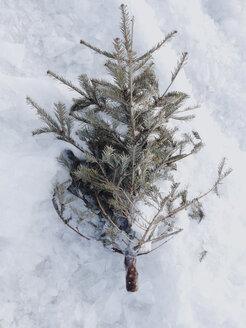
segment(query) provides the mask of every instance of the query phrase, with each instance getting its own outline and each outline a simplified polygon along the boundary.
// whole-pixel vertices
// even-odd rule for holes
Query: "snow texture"
[[[184,160],[179,173],[184,185],[188,185],[194,194],[207,190],[216,177],[216,167],[222,157],[226,156],[233,172],[221,187],[221,198],[211,195],[203,202],[207,217],[199,224],[188,219],[185,213],[180,216],[180,225],[185,230],[153,254],[139,257],[138,264],[140,292],[130,294],[125,291],[123,257],[108,251],[96,242],[83,240],[59,221],[51,204],[51,191],[58,171],[63,172],[57,163],[56,158],[64,147],[63,143],[52,139],[49,135],[32,138],[31,131],[41,125],[35,113],[24,101],[27,94],[52,113],[53,102],[62,101],[69,107],[75,94],[62,85],[46,76],[46,70],[50,69],[74,81],[80,73],[88,73],[90,77],[106,74],[102,58],[79,44],[81,38],[107,50],[111,49],[111,39],[119,35],[120,1],[59,0],[0,0],[0,159],[1,180],[0,189],[1,210],[0,235],[0,328],[7,328],[112,328],[143,328],[147,327],[168,328],[211,328],[215,327],[232,328],[246,328],[245,275],[246,271],[245,238],[246,233],[245,218],[246,117],[245,113],[246,93],[246,28],[246,0],[130,0],[125,2],[136,19],[135,47],[141,52],[153,45],[167,33],[176,28],[180,33],[155,56],[157,71],[161,87],[166,87],[178,55],[183,51],[189,51],[189,60],[176,82],[175,88],[192,94],[194,101],[202,104],[196,119],[187,126],[197,128],[207,146],[195,157]],[[208,252],[203,261],[198,261],[204,249]]]

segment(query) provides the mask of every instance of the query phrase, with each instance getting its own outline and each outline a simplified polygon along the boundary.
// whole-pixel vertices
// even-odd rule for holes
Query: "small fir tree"
[[[177,137],[178,128],[170,128],[169,120],[191,120],[194,116],[189,114],[195,107],[184,108],[183,104],[189,95],[178,91],[169,91],[178,74],[186,61],[187,53],[183,53],[171,77],[170,83],[164,92],[160,94],[153,66],[152,54],[159,49],[178,32],[170,32],[162,41],[145,53],[139,56],[133,49],[133,33],[134,19],[130,18],[125,5],[121,5],[121,26],[122,38],[113,39],[113,52],[104,51],[82,40],[79,42],[107,58],[105,65],[112,79],[104,80],[96,78],[90,79],[84,74],[79,76],[80,87],[76,86],[62,77],[50,71],[46,72],[79,94],[79,98],[75,99],[69,113],[62,103],[55,104],[54,117],[50,115],[31,99],[27,96],[27,101],[36,109],[41,120],[45,123],[44,127],[36,130],[32,134],[52,133],[60,140],[72,145],[76,150],[76,157],[71,149],[65,149],[58,160],[69,170],[70,179],[62,183],[56,182],[52,201],[59,218],[70,228],[86,239],[94,238],[113,251],[124,255],[126,271],[126,289],[133,292],[138,289],[136,262],[136,256],[151,253],[183,230],[175,227],[175,218],[178,213],[189,208],[189,217],[202,221],[204,214],[200,200],[214,190],[218,194],[218,186],[231,170],[224,170],[225,158],[219,165],[218,176],[212,187],[207,191],[192,199],[188,198],[188,189],[180,190],[180,183],[175,181],[172,172],[177,170],[177,162],[198,152],[203,145],[197,131]],[[157,181],[169,181],[170,191],[162,192],[157,186]],[[147,205],[154,213],[151,218],[140,209]]]

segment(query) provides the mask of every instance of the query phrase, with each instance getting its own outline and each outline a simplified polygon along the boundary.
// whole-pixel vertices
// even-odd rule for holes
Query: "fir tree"
[[[55,185],[52,202],[59,218],[70,228],[86,239],[94,238],[113,251],[124,255],[126,270],[126,289],[133,292],[138,289],[136,262],[136,256],[151,253],[183,230],[175,227],[175,216],[182,211],[188,208],[190,217],[202,221],[204,214],[200,200],[214,190],[218,194],[218,186],[231,171],[224,169],[225,159],[220,163],[216,180],[209,190],[190,200],[187,189],[180,190],[180,183],[174,180],[172,172],[177,170],[177,162],[198,152],[204,146],[198,132],[194,131],[181,137],[177,136],[178,128],[171,128],[169,124],[170,120],[190,120],[195,116],[189,113],[196,108],[185,108],[184,103],[188,98],[188,94],[178,91],[169,91],[187,58],[187,53],[183,53],[171,77],[170,83],[164,92],[159,93],[158,83],[153,66],[152,54],[168,42],[178,32],[172,31],[160,42],[142,55],[138,55],[133,48],[133,35],[134,19],[130,18],[125,5],[121,5],[121,27],[122,39],[114,38],[112,52],[104,51],[82,40],[82,44],[107,58],[105,65],[110,77],[107,81],[96,78],[90,79],[85,73],[79,76],[79,87],[53,72],[46,72],[51,76],[79,94],[79,98],[75,99],[69,112],[62,103],[55,104],[54,117],[50,115],[30,98],[26,100],[35,108],[44,126],[34,131],[33,135],[51,132],[58,139],[72,145],[76,151],[76,156],[70,148],[65,150],[58,159],[70,172],[70,180]],[[157,186],[156,181],[170,181],[170,190],[164,194]],[[152,218],[146,216],[141,209],[144,204],[156,211]]]

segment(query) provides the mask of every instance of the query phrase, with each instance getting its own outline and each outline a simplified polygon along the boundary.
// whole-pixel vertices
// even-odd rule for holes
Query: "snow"
[[[79,44],[81,38],[107,50],[111,48],[111,39],[119,35],[119,1],[103,1],[73,0],[69,1],[25,0],[25,4],[17,0],[8,1],[2,0],[0,4],[0,141],[0,166],[1,176],[0,193],[1,205],[0,240],[0,328],[25,328],[127,327],[208,328],[214,327],[233,328],[246,327],[245,276],[246,271],[245,238],[245,208],[246,126],[245,106],[246,100],[245,30],[246,7],[244,0],[221,1],[201,0],[128,0],[129,9],[135,17],[136,47],[141,52],[154,44],[171,30],[179,30],[178,35],[155,56],[157,71],[162,89],[166,86],[178,55],[185,51],[189,52],[189,61],[175,84],[176,88],[192,94],[192,101],[203,104],[194,121],[188,127],[198,130],[206,146],[195,158],[184,160],[180,177],[185,185],[189,185],[194,194],[207,190],[216,176],[216,166],[224,155],[234,170],[221,187],[221,198],[211,195],[203,202],[207,218],[199,224],[180,215],[180,224],[185,230],[152,254],[138,257],[138,265],[140,290],[133,294],[126,293],[124,283],[125,275],[122,256],[108,251],[96,242],[83,240],[58,220],[51,203],[51,191],[58,172],[63,172],[55,160],[65,145],[48,136],[32,137],[30,132],[41,125],[34,112],[26,105],[25,98],[27,94],[52,113],[53,102],[61,101],[70,107],[72,98],[76,95],[45,75],[48,68],[74,81],[82,71],[92,76],[105,75],[102,58]],[[208,252],[203,261],[199,262],[200,254],[205,248]]]

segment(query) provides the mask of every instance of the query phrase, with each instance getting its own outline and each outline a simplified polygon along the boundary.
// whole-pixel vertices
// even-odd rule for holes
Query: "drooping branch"
[[[63,223],[80,236],[86,239],[86,240],[90,240],[90,238],[84,235],[80,232],[78,228],[76,229],[72,226],[69,223],[69,222],[71,219],[72,218],[66,219],[65,219],[63,215],[64,211],[64,205],[62,202],[60,205],[60,209],[56,201],[56,194],[55,192],[53,193],[52,202],[54,207],[59,217],[63,222]]]

